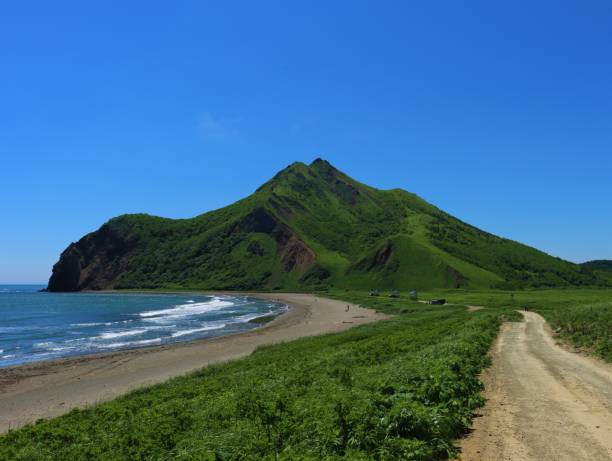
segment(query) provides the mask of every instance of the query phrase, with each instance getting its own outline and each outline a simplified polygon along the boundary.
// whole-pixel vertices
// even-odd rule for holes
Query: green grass
[[[612,363],[612,289],[541,289],[539,290],[504,291],[494,290],[438,290],[422,293],[423,297],[430,298],[444,297],[453,302],[467,304],[499,307],[508,310],[526,307],[541,314],[548,322],[561,339],[571,343]]]
[[[248,358],[210,367],[84,410],[76,410],[55,419],[34,424],[0,437],[0,460],[149,460],[370,459],[444,459],[457,453],[452,443],[469,427],[474,410],[483,404],[478,374],[487,364],[487,353],[505,314],[499,308],[470,313],[461,307],[436,307],[345,292],[343,298],[399,314],[395,318],[337,333],[261,348]]]
[[[608,361],[612,363],[612,296],[609,301],[590,304],[580,304],[561,309],[539,310],[547,319],[553,328],[562,338],[570,341],[578,347],[590,351]]]

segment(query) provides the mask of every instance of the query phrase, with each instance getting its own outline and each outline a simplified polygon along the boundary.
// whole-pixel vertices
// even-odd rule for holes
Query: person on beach
[[[348,312],[350,307],[347,303],[346,310],[344,311]]]
[[[524,306],[524,311],[528,311],[528,310],[527,306]]]

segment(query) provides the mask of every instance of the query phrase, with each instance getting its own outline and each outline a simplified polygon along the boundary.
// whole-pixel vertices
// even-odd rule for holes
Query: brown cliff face
[[[234,228],[232,233],[250,233],[255,232],[268,234],[273,237],[278,246],[278,252],[283,267],[286,272],[290,272],[297,268],[300,272],[304,272],[311,268],[315,261],[315,254],[290,228],[275,217],[274,215],[264,208],[258,207],[241,220]]]
[[[127,268],[130,250],[137,244],[137,238],[127,239],[109,225],[105,223],[98,231],[88,234],[76,243],[71,244],[62,254],[59,261],[54,266],[48,286],[48,291],[71,291],[112,289],[118,275]]]

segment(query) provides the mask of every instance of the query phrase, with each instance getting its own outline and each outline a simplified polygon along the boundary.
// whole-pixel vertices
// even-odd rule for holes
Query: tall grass
[[[585,348],[592,351],[606,360],[612,363],[612,301],[592,304],[570,306],[563,309],[545,309],[543,313],[556,331],[562,337],[570,340],[578,347]]]
[[[612,362],[612,290],[608,289],[550,289],[509,291],[491,290],[440,290],[424,294],[427,297],[444,297],[453,302],[499,307],[507,311],[526,307],[537,312],[545,317],[559,337],[577,346],[591,352],[607,361]],[[387,300],[388,309],[393,309],[392,305]]]

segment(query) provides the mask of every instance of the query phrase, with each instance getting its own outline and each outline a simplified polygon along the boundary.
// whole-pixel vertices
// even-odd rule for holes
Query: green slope
[[[588,261],[584,263],[579,264],[586,269],[594,271],[605,272],[612,275],[612,260],[608,259],[597,259],[593,261]]]
[[[322,159],[317,159],[310,165],[295,163],[284,169],[250,196],[227,207],[189,219],[173,220],[145,215],[125,215],[112,220],[66,249],[55,266],[49,284],[49,290],[66,291],[86,289],[133,288],[262,289],[289,289],[330,287],[423,289],[441,287],[504,287],[602,285],[610,281],[588,268],[555,258],[532,248],[489,234],[452,217],[416,196],[403,190],[378,190],[353,180]]]
[[[594,261],[589,261],[581,264],[582,267],[592,270],[595,270],[605,272],[612,273],[612,260],[592,260]]]
[[[612,285],[612,260],[593,260],[581,264],[581,268],[582,267],[595,273],[599,277],[608,280],[609,285]]]

